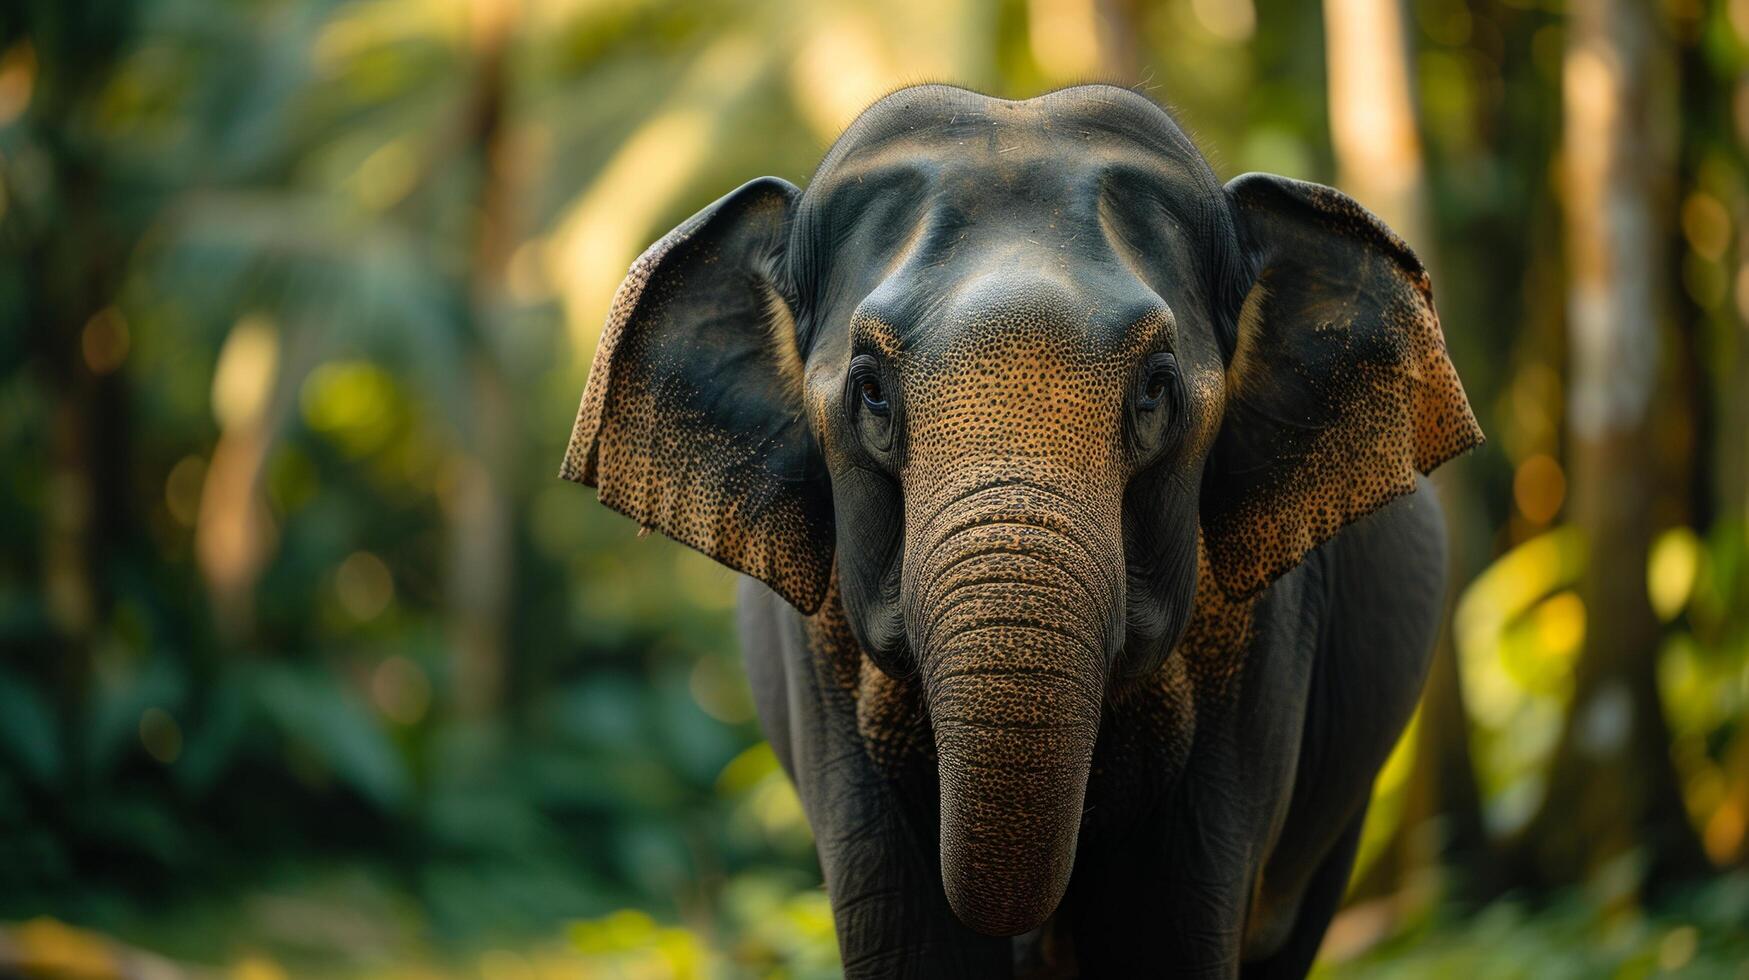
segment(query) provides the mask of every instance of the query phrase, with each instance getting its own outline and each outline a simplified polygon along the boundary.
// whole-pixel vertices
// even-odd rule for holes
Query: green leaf
[[[332,771],[336,777],[384,810],[397,809],[410,797],[411,782],[404,763],[375,719],[354,695],[320,667],[265,667],[255,686],[262,707],[283,736],[307,745]]]
[[[243,683],[235,677],[225,677],[206,700],[200,724],[188,728],[185,748],[173,771],[180,783],[194,794],[201,795],[210,790],[225,772],[245,739],[253,720]]]
[[[10,674],[0,672],[0,752],[10,758],[37,783],[49,784],[61,774],[63,761],[61,745],[52,710],[40,693],[23,681]]]

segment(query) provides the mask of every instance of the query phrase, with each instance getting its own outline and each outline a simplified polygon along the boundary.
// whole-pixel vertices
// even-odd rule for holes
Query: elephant
[[[1426,473],[1483,440],[1446,346],[1424,267],[1403,240],[1349,197],[1328,187],[1252,172],[1223,183],[1170,113],[1147,96],[1118,86],[1080,85],[1017,102],[935,83],[899,89],[864,110],[828,151],[803,190],[774,176],[751,180],[688,219],[638,257],[611,303],[560,475],[597,489],[600,502],[742,573],[738,630],[758,717],[811,823],[847,976],[1304,976],[1346,888],[1374,780],[1415,708],[1444,610],[1446,530]]]

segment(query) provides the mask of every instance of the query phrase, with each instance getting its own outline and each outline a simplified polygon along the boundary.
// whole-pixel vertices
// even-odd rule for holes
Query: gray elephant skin
[[[1130,90],[1092,84],[1016,102],[936,84],[898,90],[864,111],[829,151],[804,190],[771,176],[742,185],[680,225],[638,259],[613,301],[561,474],[598,489],[601,502],[743,573],[740,637],[761,722],[812,824],[847,976],[1303,976],[1346,887],[1374,778],[1415,707],[1444,605],[1445,530],[1425,473],[1483,438],[1447,352],[1422,263],[1385,225],[1337,190],[1253,173],[1222,183],[1167,111]]]

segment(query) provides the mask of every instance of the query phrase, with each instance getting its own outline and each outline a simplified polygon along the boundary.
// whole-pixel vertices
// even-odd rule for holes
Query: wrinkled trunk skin
[[[1011,480],[968,492],[942,494],[947,500],[923,526],[910,528],[906,573],[911,595],[908,629],[919,664],[938,755],[940,786],[940,844],[943,884],[956,915],[971,928],[990,935],[1016,935],[1037,927],[1055,910],[1070,878],[1111,653],[1121,635],[1123,594],[1122,551],[1117,522],[1080,519],[1087,493]]]

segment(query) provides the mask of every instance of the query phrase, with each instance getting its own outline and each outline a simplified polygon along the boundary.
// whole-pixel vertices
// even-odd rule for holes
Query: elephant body
[[[1302,975],[1308,967],[1351,867],[1371,782],[1413,709],[1441,611],[1444,531],[1424,474],[1482,439],[1444,344],[1427,274],[1408,246],[1356,203],[1330,188],[1254,173],[1222,184],[1168,113],[1135,92],[1093,84],[1016,102],[935,84],[899,90],[867,109],[828,152],[804,191],[776,177],[753,180],[691,217],[639,257],[613,301],[561,471],[617,510],[750,576],[741,631],[762,719],[813,824],[849,975],[977,976],[1038,972]]]
[[[1190,623],[1182,653],[1157,674],[1114,693],[1095,749],[1075,867],[1063,904],[1042,928],[1019,940],[982,936],[958,922],[939,888],[937,772],[916,683],[893,680],[870,665],[843,624],[843,608],[830,596],[817,614],[805,617],[760,583],[746,579],[739,600],[741,645],[762,726],[803,800],[833,904],[847,976],[1193,976],[1296,977],[1305,974],[1348,882],[1372,783],[1417,703],[1443,606],[1445,532],[1437,499],[1424,479],[1417,491],[1350,525],[1251,602]]]

